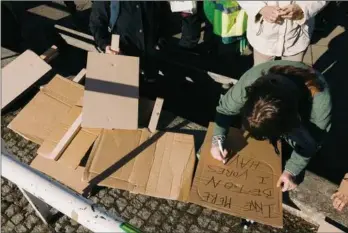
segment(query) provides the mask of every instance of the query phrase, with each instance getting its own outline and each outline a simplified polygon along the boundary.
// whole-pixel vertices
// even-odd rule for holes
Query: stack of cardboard
[[[187,201],[192,179],[195,161],[194,140],[192,135],[155,131],[156,127],[151,131],[146,128],[138,128],[139,117],[149,119],[147,115],[151,112],[146,107],[155,105],[146,101],[139,101],[139,59],[134,57],[88,53],[86,87],[57,75],[46,85],[39,92],[9,125],[11,129],[29,140],[41,145],[37,152],[38,156],[32,161],[31,166],[81,193],[96,185],[122,189],[137,193],[176,200]],[[89,154],[87,166],[80,162]],[[159,113],[153,115],[158,119]]]
[[[156,129],[161,107],[161,100],[155,103],[139,99],[139,59],[133,57],[88,53],[86,87],[57,75],[46,85],[36,95],[8,126],[14,131],[26,138],[40,145],[36,158],[32,161],[31,166],[80,193],[88,191],[95,185],[99,185],[126,190],[136,193],[174,200],[187,201],[230,214],[278,227],[282,226],[281,189],[276,187],[276,182],[281,173],[281,160],[270,143],[253,140],[245,132],[231,128],[225,146],[235,154],[225,165],[210,156],[211,139],[213,126],[210,124],[201,152],[201,156],[196,173],[193,174],[195,161],[194,139],[192,135],[158,131]],[[139,120],[144,119],[149,120],[151,110],[155,105],[148,128],[139,127]],[[191,188],[193,176],[194,180]]]

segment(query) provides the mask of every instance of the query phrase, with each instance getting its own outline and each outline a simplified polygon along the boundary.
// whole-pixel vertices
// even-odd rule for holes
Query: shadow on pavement
[[[336,19],[334,22],[336,26],[339,25],[345,27],[345,31],[330,41],[327,52],[324,53],[314,65],[316,69],[322,72],[326,70],[324,74],[331,90],[332,100],[332,126],[328,136],[327,140],[318,156],[314,158],[310,165],[309,169],[319,175],[337,184],[339,184],[345,173],[348,172],[347,140],[348,126],[348,94],[347,90],[348,84],[347,72],[348,62],[348,32],[348,18],[347,9],[343,9],[342,11],[336,12]]]

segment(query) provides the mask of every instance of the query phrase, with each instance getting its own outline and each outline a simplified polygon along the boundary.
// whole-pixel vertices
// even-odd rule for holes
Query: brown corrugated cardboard
[[[63,164],[69,168],[76,169],[80,163],[81,159],[85,156],[87,152],[99,134],[101,129],[97,129],[81,128],[76,135],[72,140],[69,145],[62,154],[58,162]],[[81,107],[74,106],[60,119],[56,121],[54,126],[51,132],[42,144],[38,151],[38,155],[42,156],[47,158],[49,156],[68,130],[73,123],[79,116],[82,110]]]
[[[47,138],[53,128],[56,121],[61,119],[78,101],[83,95],[84,87],[58,75],[56,75],[48,84],[43,87],[40,91],[26,106],[15,118],[9,125],[8,127],[17,133],[30,140],[38,144],[42,144],[45,138]]]
[[[184,134],[165,132],[156,132],[154,135],[145,128],[140,130],[104,130],[95,143],[87,164],[84,177],[93,185],[97,184],[105,186],[127,190],[136,193],[175,200],[187,201],[192,180],[195,158],[194,143],[193,136]]]
[[[31,86],[50,70],[51,70],[51,66],[49,65],[33,52],[29,50],[27,50],[13,61],[2,69],[1,82],[1,89],[2,109],[6,106],[23,92]]]
[[[138,129],[138,109],[139,87],[139,58],[135,57],[113,55],[111,54],[88,53],[87,70],[85,88],[82,121],[82,127],[113,129]]]
[[[280,188],[276,187],[277,180],[281,174],[281,157],[277,155],[273,146],[265,141],[256,141],[238,129],[230,128],[229,134],[226,141],[226,148],[231,150],[235,154],[225,165],[220,161],[215,160],[210,153],[213,124],[211,123],[207,132],[204,143],[201,150],[199,163],[195,175],[190,195],[190,202],[233,215],[253,220],[261,223],[279,227],[283,227],[282,208],[282,194]]]
[[[65,165],[53,160],[47,159],[41,156],[36,156],[36,158],[31,162],[30,166],[51,177],[55,179],[79,193],[83,193],[83,190],[88,186],[88,182],[82,181],[83,171],[84,173],[84,167],[80,167],[80,166],[76,169],[71,169],[66,166]]]

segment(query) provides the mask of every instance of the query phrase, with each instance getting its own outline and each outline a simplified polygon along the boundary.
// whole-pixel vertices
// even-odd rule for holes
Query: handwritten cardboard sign
[[[200,159],[194,180],[190,195],[190,202],[233,215],[253,220],[258,222],[276,227],[283,227],[282,202],[282,196],[280,188],[276,187],[277,180],[281,174],[281,158],[275,151],[274,147],[268,141],[258,141],[251,138],[245,133],[240,130],[233,128],[230,129],[226,142],[226,147],[232,150],[232,157],[225,165],[220,161],[213,159],[210,153],[213,125],[211,122],[200,153]]]

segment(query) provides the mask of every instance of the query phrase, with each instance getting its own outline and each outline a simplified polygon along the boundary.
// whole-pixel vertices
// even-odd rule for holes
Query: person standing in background
[[[326,6],[327,2],[325,1],[238,1],[239,5],[248,13],[247,39],[254,50],[254,65],[275,59],[275,57],[281,57],[281,59],[293,61],[303,61],[304,54],[309,45],[314,28],[314,16]]]
[[[165,30],[166,25],[165,16],[169,10],[169,4],[167,2],[153,1],[96,1],[93,2],[89,25],[92,34],[95,40],[97,48],[103,52],[111,54],[116,54],[119,52],[111,50],[111,40],[112,34],[118,34],[120,38],[119,46],[121,54],[131,56],[139,56],[142,69],[145,74],[145,79],[150,80],[156,75],[153,59],[156,58],[157,51],[159,48],[158,44],[161,37],[166,37]],[[166,6],[168,9],[166,12]]]

